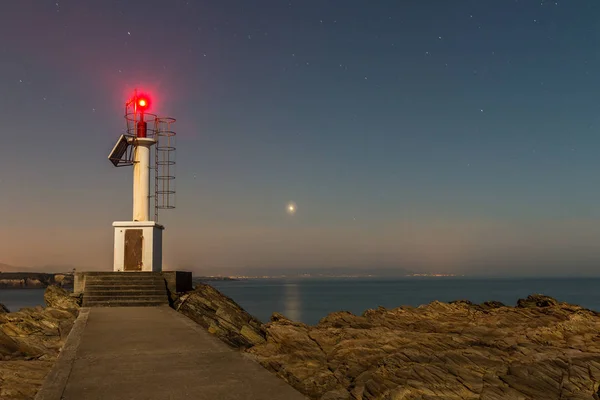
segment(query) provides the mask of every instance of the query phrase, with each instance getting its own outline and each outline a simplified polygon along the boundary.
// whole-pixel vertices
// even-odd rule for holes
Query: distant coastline
[[[198,277],[193,277],[192,279],[193,283],[209,282],[214,281],[236,281],[241,280],[241,279],[233,277],[219,276],[200,276]]]
[[[466,275],[433,273],[410,273],[393,275],[352,273],[318,273],[314,274],[310,273],[302,273],[280,274],[242,275],[222,275],[194,276],[193,280],[194,284],[219,281],[238,281],[260,279],[380,279],[422,277],[463,277]],[[66,288],[73,288],[73,272],[61,273],[19,272],[4,272],[0,271],[0,289],[40,289],[45,288],[50,285],[56,285]]]
[[[40,289],[48,287],[50,285],[56,285],[65,288],[73,288],[73,273],[48,273],[26,272],[0,272],[0,289]]]
[[[365,274],[312,274],[306,273],[304,274],[287,274],[265,275],[239,275],[217,276],[213,276],[194,278],[194,280],[198,279],[200,281],[232,281],[256,279],[292,279],[331,278],[342,278],[355,279],[378,278],[396,278],[419,277],[464,277],[467,275],[461,274],[422,273],[418,273],[402,275],[389,276],[385,275]]]

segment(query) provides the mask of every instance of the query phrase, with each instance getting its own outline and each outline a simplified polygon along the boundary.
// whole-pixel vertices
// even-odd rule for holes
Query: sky
[[[113,221],[131,220],[132,169],[113,167],[106,157],[125,128],[124,103],[135,87],[149,92],[155,114],[177,118],[176,209],[161,212],[159,219],[164,225],[164,268],[215,274],[258,268],[283,271],[287,268],[402,268],[417,272],[499,275],[598,275],[600,262],[599,107],[600,2],[596,0],[567,1],[395,0],[368,1],[350,0],[188,0],[17,0],[3,5],[0,17],[0,263],[48,270],[71,266],[81,270],[112,270]],[[291,200],[298,206],[295,215],[285,211]]]

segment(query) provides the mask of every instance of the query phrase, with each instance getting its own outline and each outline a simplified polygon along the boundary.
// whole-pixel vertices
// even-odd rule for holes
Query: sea
[[[0,302],[4,305],[11,311],[17,311],[22,308],[30,307],[34,307],[38,305],[44,306],[44,293],[45,289],[0,289]]]
[[[486,279],[463,277],[407,277],[390,279],[372,278],[334,278],[328,279],[312,278],[290,279],[254,279],[231,281],[215,281],[207,282],[235,301],[251,314],[264,322],[268,322],[273,312],[278,312],[293,320],[313,325],[329,313],[337,311],[347,311],[360,315],[367,309],[379,307],[394,308],[402,305],[417,306],[435,301],[467,300],[477,303],[491,300],[500,301],[507,305],[514,306],[519,298],[525,298],[530,294],[539,293],[551,296],[561,301],[579,305],[600,312],[600,278],[502,278]],[[0,289],[0,301],[12,311],[16,311],[21,308],[43,305],[43,289]]]

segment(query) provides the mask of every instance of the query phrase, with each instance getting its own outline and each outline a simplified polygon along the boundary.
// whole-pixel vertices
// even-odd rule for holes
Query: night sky
[[[20,0],[4,3],[0,16],[0,263],[39,268],[112,269],[113,221],[131,219],[131,168],[114,168],[106,158],[124,128],[123,107],[128,95],[136,86],[152,94],[154,113],[177,118],[177,208],[160,214],[160,222],[165,224],[165,269],[184,268],[215,274],[243,268],[396,267],[432,272],[548,275],[597,274],[600,261],[599,102],[600,1],[594,0],[569,1],[393,0],[284,0],[145,0]],[[290,200],[298,205],[294,216],[285,211]]]

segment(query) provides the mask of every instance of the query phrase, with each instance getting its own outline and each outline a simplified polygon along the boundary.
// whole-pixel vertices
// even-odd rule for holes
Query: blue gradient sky
[[[131,219],[131,169],[115,169],[105,158],[124,127],[123,104],[130,90],[137,86],[153,92],[155,112],[177,118],[177,209],[160,215],[165,227],[165,266],[215,273],[248,267],[398,267],[431,272],[531,274],[598,274],[599,254],[598,109],[600,28],[598,1],[360,1],[356,0],[82,1],[19,0],[4,6],[0,18],[0,112],[2,143],[0,147],[0,263],[35,267],[72,265],[82,269],[110,269],[112,265],[112,221]],[[294,217],[285,214],[285,204],[292,199],[299,207]]]

